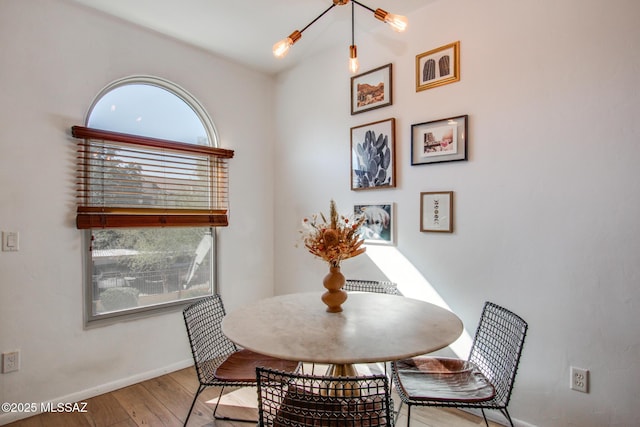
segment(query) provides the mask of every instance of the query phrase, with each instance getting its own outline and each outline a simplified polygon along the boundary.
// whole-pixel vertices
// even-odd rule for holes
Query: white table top
[[[400,296],[351,291],[341,313],[328,313],[319,292],[282,295],[262,300],[245,306],[230,313],[222,321],[222,331],[227,337],[241,347],[270,356],[305,362],[344,364],[377,362],[395,360],[432,352],[447,346],[459,337],[463,329],[462,321],[453,313],[430,303]]]

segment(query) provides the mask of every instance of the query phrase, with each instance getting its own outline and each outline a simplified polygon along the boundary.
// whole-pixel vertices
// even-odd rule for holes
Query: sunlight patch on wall
[[[452,311],[449,306],[428,281],[416,268],[396,247],[375,245],[367,245],[366,254],[385,275],[391,281],[397,284],[399,289],[405,297],[413,298],[431,303],[448,310]],[[466,328],[461,335],[450,347],[459,358],[467,358],[472,342],[472,338]]]

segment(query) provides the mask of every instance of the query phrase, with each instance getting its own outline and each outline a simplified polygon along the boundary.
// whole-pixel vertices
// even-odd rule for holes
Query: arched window
[[[138,76],[118,80],[105,87],[96,98],[88,113],[86,123],[87,127],[147,137],[207,146],[218,147],[218,136],[212,121],[204,109],[196,99],[180,87],[168,81],[154,77]]]
[[[72,133],[78,140],[78,202],[77,227],[87,231],[85,310],[87,322],[182,304],[186,301],[212,294],[215,288],[215,227],[228,225],[227,160],[233,156],[233,151],[219,148],[216,130],[209,116],[199,102],[181,87],[162,79],[145,76],[136,76],[119,80],[110,84],[99,93],[88,112],[85,126],[73,126]]]

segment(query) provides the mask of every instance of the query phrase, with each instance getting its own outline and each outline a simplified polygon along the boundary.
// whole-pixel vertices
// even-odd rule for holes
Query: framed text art
[[[450,161],[467,160],[467,146],[468,142],[467,131],[468,115],[455,117],[416,124],[411,126],[411,164],[416,165]]]
[[[455,42],[423,53],[416,56],[416,91],[421,91],[455,82],[460,80],[460,41]]]
[[[380,67],[355,76],[351,77],[351,115],[387,106],[392,105],[392,63]]]
[[[354,205],[354,216],[364,215],[365,219],[359,231],[362,238],[368,243],[392,245],[395,241],[394,236],[395,223],[393,203],[384,203],[380,204],[366,204]]]
[[[351,128],[351,190],[358,190],[395,187],[395,118],[383,120],[362,125]]]
[[[453,191],[445,191],[443,192],[424,192],[420,193],[420,232],[438,232],[453,233]]]

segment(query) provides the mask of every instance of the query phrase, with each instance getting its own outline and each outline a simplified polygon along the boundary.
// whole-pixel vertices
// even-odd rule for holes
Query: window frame
[[[219,138],[218,133],[213,121],[208,113],[197,99],[186,90],[171,81],[158,77],[147,75],[133,75],[115,80],[103,88],[94,98],[85,115],[84,124],[88,127],[89,120],[92,112],[100,100],[109,92],[123,85],[136,84],[144,84],[157,87],[164,90],[171,92],[192,108],[201,121],[205,129],[211,147],[219,147]]]
[[[207,295],[167,302],[161,304],[138,307],[130,309],[99,314],[93,314],[93,267],[90,247],[91,248],[92,243],[91,239],[92,229],[87,230],[82,230],[83,277],[84,327],[88,329],[95,327],[105,326],[126,321],[140,319],[171,312],[182,309],[187,305],[199,300],[207,297]],[[217,232],[216,227],[210,227],[212,242],[213,255],[209,273],[212,281],[212,294],[218,293],[218,281]]]
[[[128,309],[98,314],[94,314],[93,287],[94,261],[91,253],[92,241],[92,228],[80,230],[83,234],[82,243],[83,283],[84,328],[89,328],[103,326],[131,320],[145,318],[181,309],[186,305],[208,296],[206,295]],[[84,120],[84,125],[88,126],[91,115],[98,103],[107,93],[121,86],[138,84],[154,86],[173,94],[191,108],[199,119],[206,132],[209,143],[206,147],[220,148],[218,133],[213,121],[200,102],[187,91],[171,81],[158,77],[146,75],[137,75],[120,78],[110,83],[101,90],[95,97],[87,111]],[[209,275],[211,279],[211,293],[218,293],[218,278],[217,231],[215,226],[209,226],[212,242],[212,251]],[[140,229],[139,226],[132,229]]]

